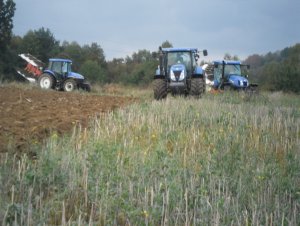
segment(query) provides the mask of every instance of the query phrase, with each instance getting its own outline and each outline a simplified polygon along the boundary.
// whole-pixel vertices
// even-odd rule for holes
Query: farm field
[[[134,102],[134,98],[124,97],[120,97],[104,95],[92,95],[84,93],[71,93],[51,91],[43,91],[36,87],[28,86],[30,87],[22,86],[13,85],[0,87],[0,152],[13,151],[17,151],[21,152],[27,150],[32,146],[38,145],[53,132],[60,136],[71,131],[74,126],[79,124],[86,128],[90,119],[95,117],[100,114],[107,112]]]
[[[0,160],[0,220],[2,224],[36,225],[40,224],[51,225],[300,225],[300,103],[299,96],[280,93],[267,93],[248,99],[236,93],[207,94],[201,99],[170,97],[163,101],[153,101],[149,90],[124,92],[113,88],[113,95],[103,97],[97,93],[92,94],[76,93],[44,92],[30,88],[29,92],[37,92],[39,97],[25,95],[28,89],[21,87],[14,91],[15,96],[11,103],[24,102],[24,108],[50,94],[54,102],[58,102],[59,98],[69,98],[75,103],[70,108],[70,101],[65,101],[61,108],[56,108],[56,114],[67,109],[69,113],[76,107],[84,111],[84,103],[89,97],[94,104],[90,113],[81,118],[73,118],[69,121],[70,125],[66,130],[60,130],[60,125],[56,125],[46,132],[42,143],[29,145],[29,150],[35,153],[34,158],[25,152],[2,152]],[[17,138],[8,145],[11,150],[19,149]],[[9,89],[5,91],[7,96],[0,105],[9,100]],[[1,108],[1,114],[7,109],[10,105]],[[17,112],[26,112],[23,108]],[[33,109],[32,114],[37,112]]]

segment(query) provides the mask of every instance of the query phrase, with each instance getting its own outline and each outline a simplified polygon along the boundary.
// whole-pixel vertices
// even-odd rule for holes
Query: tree
[[[3,0],[0,0],[0,80],[4,79],[3,78],[7,79],[12,77],[11,74],[13,74],[14,66],[14,61],[15,63],[17,57],[14,57],[14,55],[12,51],[11,51],[9,47],[11,39],[12,34],[13,22],[13,18],[15,10],[15,4],[13,0],[8,0],[4,2]]]
[[[280,91],[293,92],[300,93],[300,62],[299,58],[300,54],[300,44],[297,44],[294,46],[286,48],[281,51],[277,51],[273,53],[269,51],[265,56],[253,55],[246,59],[245,62],[251,64],[250,78],[255,78],[258,82],[260,87],[268,90],[275,91],[282,90]]]
[[[225,53],[224,58],[224,60],[232,60],[239,61],[239,57],[236,55],[232,56],[228,53]]]
[[[24,37],[23,38],[22,48],[22,52],[27,52],[35,56],[41,60],[47,63],[49,58],[53,57],[59,53],[59,41],[57,41],[51,31],[42,27],[42,28],[32,31],[33,30],[28,31]]]
[[[257,54],[249,55],[243,63],[247,65],[250,65],[249,77],[254,84],[255,81],[255,83],[259,82],[259,76],[261,73],[261,68],[264,63],[264,61],[263,56],[261,56]]]
[[[9,44],[12,34],[13,22],[13,18],[15,10],[15,4],[13,0],[8,0],[5,2],[2,0],[0,0],[0,50],[3,51],[6,49]]]
[[[127,66],[124,58],[115,58],[111,61],[107,62],[107,82],[112,82],[116,83],[121,82],[123,78],[126,80],[125,78],[127,78],[128,77],[127,72]]]
[[[100,45],[95,42],[90,45],[84,45],[82,48],[82,53],[85,60],[91,60],[96,62],[103,67],[106,67],[106,63],[105,58],[104,51],[101,47]]]
[[[263,65],[263,57],[257,54],[253,54],[253,55],[248,56],[244,62],[246,64],[251,65],[251,68],[257,68]]]
[[[162,49],[163,48],[172,48],[173,46],[173,44],[167,40],[165,41],[161,44]]]
[[[97,82],[104,83],[106,80],[106,73],[104,69],[95,61],[90,60],[86,60],[81,67],[80,72],[81,73],[90,81],[93,82]]]
[[[79,69],[84,62],[85,61],[83,57],[82,50],[81,46],[76,42],[74,41],[70,43],[66,41],[64,41],[61,48],[62,50],[60,54],[59,55],[64,57],[62,58],[67,58],[73,60],[74,64],[73,63],[73,67],[75,71]]]
[[[148,61],[150,61],[152,57],[152,55],[150,51],[143,49],[145,50],[138,50],[138,52],[134,52],[132,55],[132,59],[134,63],[142,63]]]

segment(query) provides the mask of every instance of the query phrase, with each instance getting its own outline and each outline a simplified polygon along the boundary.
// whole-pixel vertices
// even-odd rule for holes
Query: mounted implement
[[[57,58],[49,59],[48,67],[45,68],[45,64],[33,56],[29,54],[20,54],[19,56],[27,62],[27,65],[24,70],[17,70],[18,73],[26,79],[31,82],[37,82],[39,86],[43,89],[50,89],[63,90],[69,92],[80,88],[87,91],[91,90],[90,84],[86,82],[84,76],[74,72],[72,72],[71,67],[72,61],[68,59],[59,59]]]
[[[195,48],[163,48],[159,47],[159,60],[160,64],[155,74],[153,84],[154,97],[157,101],[163,99],[167,97],[168,92],[170,92],[174,95],[177,94],[190,95],[194,96],[198,98],[204,93],[205,89],[205,84],[204,73],[201,67],[197,66],[197,62],[199,58],[199,51]],[[207,50],[203,50],[203,55],[207,57]]]

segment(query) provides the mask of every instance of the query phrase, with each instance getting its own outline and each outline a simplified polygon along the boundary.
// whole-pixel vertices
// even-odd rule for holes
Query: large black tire
[[[156,100],[160,100],[166,98],[167,96],[167,81],[164,79],[156,79],[153,81],[153,85],[154,97]]]
[[[259,91],[258,86],[253,86],[249,87],[249,88],[252,94],[257,95],[259,94]]]
[[[191,83],[191,87],[190,94],[195,97],[198,98],[200,98],[203,94],[205,90],[205,86],[204,79],[202,78],[192,78]]]
[[[258,96],[259,92],[258,87],[256,86],[251,87],[251,86],[247,88],[244,90],[245,95],[241,97],[244,97],[244,99],[248,99],[249,100]]]
[[[84,91],[89,92],[91,91],[91,85],[88,83],[82,83],[79,88],[83,89]]]
[[[76,88],[77,90],[77,84],[75,80],[73,79],[67,79],[63,84],[63,90],[67,92],[71,92],[75,90]]]
[[[48,90],[49,89],[53,89],[54,87],[54,81],[55,81],[53,77],[54,76],[52,76],[48,74],[45,73],[41,75],[38,80],[38,84],[40,88]]]

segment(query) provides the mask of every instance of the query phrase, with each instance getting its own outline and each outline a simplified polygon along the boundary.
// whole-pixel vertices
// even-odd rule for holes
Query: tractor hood
[[[84,78],[85,77],[80,74],[73,72],[69,72],[68,77],[70,78],[79,79],[83,80]]]
[[[245,88],[249,86],[249,80],[244,77],[240,75],[237,75],[231,74],[228,76],[228,80],[232,85],[233,87],[240,88]]]
[[[170,79],[175,82],[183,81],[186,77],[187,74],[185,65],[181,64],[175,64],[170,67]]]

